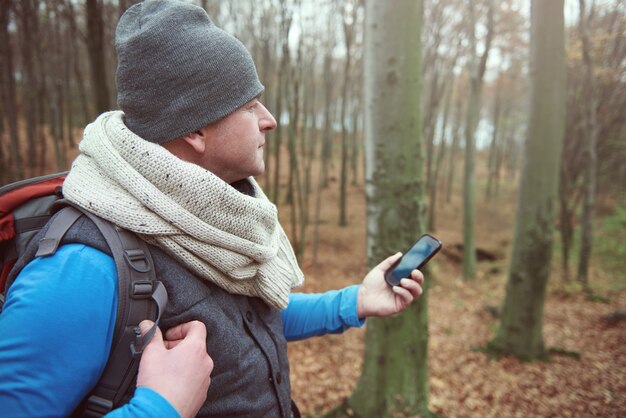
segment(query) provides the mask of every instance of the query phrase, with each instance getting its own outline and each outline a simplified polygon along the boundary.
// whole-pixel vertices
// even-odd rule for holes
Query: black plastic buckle
[[[110,412],[113,408],[113,401],[99,397],[95,395],[93,395],[88,398],[86,402],[85,415],[87,416],[100,417]]]
[[[144,348],[143,340],[141,336],[141,329],[138,327],[134,327],[133,331],[134,331],[135,336],[134,338],[134,342],[130,344],[130,348],[133,359],[134,358],[140,357],[142,353]]]
[[[131,297],[135,299],[146,299],[152,297],[154,287],[154,283],[149,280],[138,280],[131,283]]]
[[[126,250],[124,253],[124,257],[131,268],[141,273],[148,273],[152,268],[149,260],[143,250],[139,249],[134,249],[132,250]]]

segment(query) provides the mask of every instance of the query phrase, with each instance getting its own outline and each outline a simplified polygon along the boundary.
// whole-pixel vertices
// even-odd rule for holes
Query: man
[[[215,26],[201,7],[172,0],[149,0],[131,7],[121,18],[116,31],[118,103],[122,111],[105,113],[86,128],[80,151],[64,184],[64,196],[71,202],[134,233],[150,244],[156,273],[168,290],[169,302],[160,324],[166,331],[194,319],[206,325],[206,349],[214,362],[211,383],[199,416],[244,417],[288,417],[299,414],[291,401],[286,342],[327,333],[339,333],[352,326],[362,326],[365,317],[398,314],[420,295],[423,276],[417,270],[392,289],[384,282],[384,273],[401,255],[391,256],[367,274],[362,284],[320,294],[291,294],[304,279],[287,238],[278,221],[276,206],[269,202],[253,177],[264,172],[263,148],[266,132],[276,127],[276,120],[258,99],[263,90],[248,50],[235,38]],[[54,256],[34,259],[18,276],[6,300],[20,306],[20,296],[43,291],[28,284],[38,275],[52,276],[44,286],[54,286],[58,300],[48,300],[54,307],[22,302],[22,312],[59,309],[53,325],[44,317],[35,337],[14,327],[22,347],[37,339],[51,340],[55,353],[39,352],[33,357],[38,396],[45,397],[50,409],[60,416],[69,413],[96,382],[106,362],[115,318],[117,274],[106,244],[88,220],[71,228],[65,241]],[[37,397],[25,391],[14,394],[13,409],[37,408]],[[76,297],[88,282],[90,303]],[[4,401],[2,380],[8,378],[0,373],[0,403]],[[77,353],[91,353],[88,358],[76,359]],[[0,344],[0,363],[7,357]]]

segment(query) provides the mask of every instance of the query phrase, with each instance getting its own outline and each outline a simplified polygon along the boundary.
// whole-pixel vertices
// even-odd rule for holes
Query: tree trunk
[[[27,172],[30,176],[34,176],[37,166],[37,140],[36,131],[37,125],[36,114],[37,100],[39,100],[37,93],[37,87],[38,81],[35,75],[35,67],[33,61],[33,46],[35,42],[39,42],[36,21],[38,15],[35,11],[38,7],[38,2],[31,0],[18,1],[19,9],[19,17],[18,22],[22,68],[21,90],[22,94],[22,113],[26,123],[26,140],[28,168]]]
[[[348,175],[348,140],[347,117],[349,82],[351,62],[351,48],[354,35],[354,24],[356,16],[356,7],[354,4],[351,11],[346,11],[347,15],[343,17],[343,29],[345,40],[346,54],[344,70],[344,77],[342,89],[341,110],[341,114],[340,119],[342,132],[341,143],[340,189],[339,198],[339,226],[347,226],[346,199]]]
[[[276,111],[277,126],[274,133],[275,142],[273,146],[274,150],[274,171],[272,201],[278,205],[280,184],[280,171],[282,132],[282,125],[281,121],[282,113],[282,102],[286,94],[285,90],[289,87],[285,79],[286,75],[289,70],[290,57],[288,41],[292,20],[292,12],[289,11],[283,0],[281,0],[281,15],[280,32],[282,40],[282,55],[278,71],[278,76],[277,80],[278,86],[278,90],[276,98]]]
[[[359,135],[361,123],[361,111],[362,113],[360,93],[355,93],[352,116],[352,124],[353,122],[351,137],[351,161],[352,183],[353,186],[357,186],[359,182],[359,173],[358,169],[359,163]]]
[[[550,271],[559,169],[559,163],[565,126],[565,93],[566,89],[565,38],[563,0],[532,0],[531,11],[531,91],[530,114],[520,192],[512,259],[509,274],[501,324],[491,347],[501,353],[510,353],[522,359],[533,359],[546,355],[542,332],[542,323],[546,287]]]
[[[46,54],[50,48],[50,39],[44,46],[42,42],[38,42],[34,44],[37,76],[39,80],[37,93],[38,103],[36,112],[37,114],[37,138],[39,145],[39,156],[37,159],[39,163],[38,172],[43,174],[50,170],[49,165],[50,156],[48,151],[49,125],[51,119],[48,115],[52,115],[49,97],[49,89],[47,84],[49,80],[50,67],[50,63]],[[41,33],[49,33],[51,30],[51,20],[49,16],[49,7],[47,3],[45,12],[41,14],[41,20],[35,20],[41,28]]]
[[[433,233],[436,229],[436,216],[438,183],[439,175],[443,159],[444,159],[446,148],[446,133],[451,100],[453,87],[453,73],[451,77],[451,81],[445,91],[445,96],[443,117],[441,125],[439,147],[431,174],[428,185],[428,214],[427,229]]]
[[[489,151],[487,170],[488,175],[487,184],[485,191],[485,199],[488,201],[492,199],[495,193],[494,191],[496,179],[496,172],[498,164],[498,150],[499,146],[498,141],[501,110],[501,75],[496,82],[496,89],[494,103],[492,138]]]
[[[3,63],[1,68],[4,97],[3,109],[6,114],[7,123],[9,127],[9,140],[10,172],[9,181],[15,181],[23,178],[24,169],[20,149],[20,141],[17,122],[18,118],[16,94],[13,61],[13,51],[12,53],[9,31],[9,20],[10,9],[15,6],[11,4],[5,4],[0,9],[0,54],[3,58]]]
[[[290,196],[292,227],[292,240],[297,258],[301,260],[304,252],[305,244],[306,217],[304,205],[304,192],[302,184],[299,154],[297,147],[297,136],[299,131],[300,107],[300,92],[302,85],[302,43],[300,42],[298,49],[297,59],[295,64],[291,70],[292,100],[289,108],[290,120],[288,131],[288,136],[290,163]]]
[[[570,274],[569,263],[574,231],[572,211],[570,207],[570,199],[569,190],[570,192],[569,180],[566,174],[564,174],[562,168],[559,185],[559,230],[561,238],[561,254],[562,258],[561,262],[562,266],[563,281],[567,283],[570,279]]]
[[[499,197],[500,183],[506,143],[506,139],[500,138],[498,142],[496,149],[494,173],[494,193],[495,197]],[[505,104],[501,112],[499,125],[503,125],[498,129],[499,135],[505,138],[506,135],[512,136],[512,133],[506,130],[507,126],[506,122],[510,120],[511,108],[510,104]]]
[[[76,24],[76,15],[71,1],[68,1],[67,5],[68,23],[72,40],[70,44],[71,52],[73,59],[73,73],[78,90],[78,94],[80,101],[80,107],[82,111],[82,123],[79,124],[83,126],[89,122],[92,116],[85,86],[85,84],[81,69],[80,61],[79,40],[79,31]]]
[[[277,84],[276,101],[275,108],[277,124],[276,128],[273,133],[274,140],[272,146],[274,154],[273,164],[274,168],[271,198],[274,203],[278,205],[278,201],[280,194],[280,174],[281,154],[282,132],[282,125],[281,121],[283,104],[284,88],[285,84],[284,75],[286,68],[288,57],[283,56],[281,60],[278,73]],[[285,54],[285,48],[283,48],[283,54]]]
[[[464,173],[463,236],[463,278],[466,280],[474,278],[476,266],[475,223],[476,218],[475,211],[475,163],[476,157],[475,132],[479,122],[483,80],[493,32],[493,0],[489,0],[488,21],[487,33],[485,43],[485,49],[480,59],[476,55],[476,42],[475,35],[476,25],[474,0],[471,0],[469,5],[470,27],[469,32],[472,57],[470,59],[470,94],[466,120],[465,137],[466,141]]]
[[[366,187],[368,214],[368,263],[372,267],[393,252],[408,247],[424,229],[423,219],[425,185],[422,177],[423,161],[420,120],[420,78],[422,1],[409,0],[386,2],[368,0],[366,4],[365,45],[365,121]],[[390,417],[399,414],[428,416],[427,311],[427,287],[422,298],[403,314],[390,318],[373,318],[368,321],[363,371],[357,388],[347,403],[357,417]]]
[[[452,136],[452,142],[449,154],[449,159],[446,192],[446,203],[451,203],[452,191],[454,187],[454,183],[456,172],[456,163],[460,145],[460,132],[462,124],[463,114],[463,102],[457,94],[456,101],[456,106],[454,122],[454,128]]]
[[[328,51],[325,56],[324,63],[324,75],[325,98],[324,123],[322,144],[321,161],[323,167],[321,172],[322,176],[322,184],[325,189],[328,185],[329,179],[329,173],[332,157],[332,153],[333,131],[332,127],[333,119],[333,108],[332,99],[333,91],[332,60],[331,51]]]
[[[110,110],[110,99],[108,87],[107,64],[105,56],[104,25],[101,0],[86,0],[85,7],[86,14],[87,40],[88,55],[91,67],[91,75],[95,98],[96,106],[96,112],[101,113]]]
[[[51,88],[49,92],[49,107],[51,111],[50,128],[55,154],[56,164],[56,171],[67,170],[67,151],[64,145],[63,128],[63,115],[62,76],[59,74],[62,70],[62,62],[64,59],[62,52],[62,41],[60,35],[60,24],[59,12],[53,1],[46,2],[46,10],[50,33],[51,45],[50,51],[52,54],[52,68],[48,73],[51,80]]]
[[[597,153],[598,129],[596,117],[596,106],[593,67],[589,42],[589,36],[586,19],[585,0],[579,0],[580,12],[579,26],[582,43],[584,70],[584,77],[583,88],[585,100],[585,130],[587,138],[585,150],[584,191],[581,244],[577,277],[578,281],[587,289],[589,288],[588,278],[593,236],[593,218],[595,210],[596,177],[597,165]]]
[[[262,64],[260,67],[262,70],[262,79],[266,86],[266,90],[263,94],[264,98],[263,100],[269,108],[273,102],[273,96],[276,92],[276,85],[278,81],[273,77],[274,71],[270,72],[270,66],[274,67],[274,60],[271,59],[271,50],[274,50],[270,45],[270,39],[267,35],[263,40],[262,55]],[[274,134],[269,134],[265,145],[264,158],[265,166],[264,189],[267,196],[272,196],[272,191],[271,176],[272,168],[271,164],[272,146],[271,136]],[[276,109],[273,109],[274,114],[277,116]],[[267,87],[271,85],[271,90]]]

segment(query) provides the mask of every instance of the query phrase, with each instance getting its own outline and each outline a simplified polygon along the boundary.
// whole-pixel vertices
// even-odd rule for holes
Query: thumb
[[[163,340],[162,332],[158,326],[156,325],[154,335],[146,346],[146,347],[157,344],[157,345],[162,346],[164,345]],[[143,320],[139,325],[141,332],[142,337],[146,335],[151,329],[155,325],[153,321],[147,320]]]
[[[387,258],[378,264],[376,267],[384,272],[385,272],[391,268],[395,262],[399,260],[403,254],[400,252],[397,253]]]

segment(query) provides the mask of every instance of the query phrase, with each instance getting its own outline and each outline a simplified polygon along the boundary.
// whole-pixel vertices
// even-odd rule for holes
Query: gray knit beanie
[[[118,104],[125,115],[125,123],[130,130],[144,139],[159,144],[186,135],[226,116],[257,96],[264,90],[249,52],[239,40],[214,25],[204,10],[196,5],[175,0],[146,0],[129,8],[120,19],[116,32],[116,47],[118,58],[116,77],[118,93]]]

